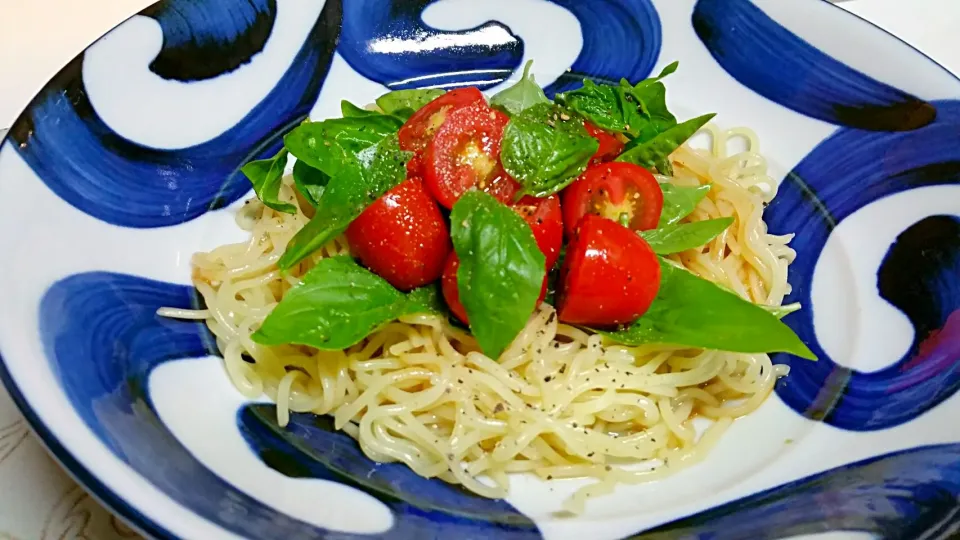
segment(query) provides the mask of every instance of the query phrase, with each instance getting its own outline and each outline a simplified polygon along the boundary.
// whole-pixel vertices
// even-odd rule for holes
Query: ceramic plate
[[[4,300],[0,305],[0,376],[31,425],[63,466],[99,499],[145,534],[160,538],[551,538],[773,538],[828,532],[902,538],[946,538],[957,534],[960,477],[960,279],[960,80],[904,43],[825,2],[806,0],[487,0],[483,2],[414,0],[165,0],[123,23],[73,60],[40,92],[16,122],[0,150],[0,253]],[[274,154],[283,132],[303,119],[337,116],[341,98],[364,104],[388,89],[475,85],[492,92],[518,78],[518,68],[529,58],[549,95],[578,85],[582,78],[639,80],[678,59],[681,69],[669,80],[671,108],[682,118],[714,110],[721,125],[753,127],[781,190],[764,215],[773,233],[797,232],[790,299],[808,307],[786,320],[821,359],[815,363],[779,356],[792,370],[760,410],[736,422],[705,461],[662,482],[618,488],[615,494],[591,501],[575,519],[554,513],[578,481],[544,483],[518,476],[506,501],[480,499],[438,481],[422,479],[400,465],[376,465],[325,419],[299,415],[290,431],[276,427],[271,404],[246,401],[231,387],[205,326],[156,317],[158,306],[195,306],[189,267],[190,254],[244,238],[233,216],[251,186],[237,170],[247,160]]]

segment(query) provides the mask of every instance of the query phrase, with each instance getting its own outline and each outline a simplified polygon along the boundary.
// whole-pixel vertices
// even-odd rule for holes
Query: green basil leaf
[[[323,259],[305,275],[301,283],[287,292],[281,301],[266,318],[260,327],[251,337],[255,342],[266,345],[299,344],[326,350],[340,350],[354,345],[387,323],[409,312],[411,303],[409,298],[380,277],[361,267],[347,255]]]
[[[402,182],[406,175],[406,162],[412,157],[412,153],[400,150],[398,137],[394,134],[383,139],[379,143],[360,152],[352,157],[345,156],[345,162],[331,178],[318,202],[314,216],[291,240],[277,264],[283,270],[287,270],[346,230],[349,224],[368,206],[390,189]]]
[[[490,99],[491,106],[501,109],[512,115],[518,114],[534,105],[550,103],[542,89],[536,82],[534,77],[530,72],[533,60],[529,60],[525,65],[521,79],[513,85],[499,92]]]
[[[793,331],[767,310],[717,286],[713,283],[661,259],[661,283],[659,292],[649,310],[629,327],[618,331],[601,333],[613,340],[627,345],[662,344],[746,353],[785,352],[815,361],[815,356]]]
[[[536,306],[545,275],[545,257],[539,249],[529,226],[518,214],[486,193],[473,191],[462,196],[453,207],[451,214],[451,237],[460,262],[457,277],[459,296],[468,316],[471,329],[483,352],[492,359],[497,359],[526,325]]]
[[[441,89],[407,89],[393,91],[383,95],[376,99],[376,103],[385,114],[398,114],[407,118],[428,103],[446,92]]]
[[[296,206],[279,200],[278,196],[282,181],[283,172],[287,162],[288,152],[282,148],[273,158],[262,160],[251,161],[242,167],[241,171],[252,183],[256,194],[263,204],[277,211],[292,214],[296,214]]]
[[[341,113],[344,118],[362,118],[374,116],[381,116],[382,112],[368,110],[358,106],[346,100],[341,100]]]
[[[442,297],[439,282],[438,282],[412,290],[407,295],[408,304],[406,310],[406,314],[418,314],[416,313],[444,315],[448,312]]]
[[[329,176],[321,171],[310,166],[298,159],[294,164],[292,175],[297,189],[312,206],[316,207],[330,178]]]
[[[706,185],[695,187],[682,187],[664,183],[660,185],[664,198],[662,211],[658,227],[662,227],[679,222],[682,219],[690,215],[699,203],[703,200],[710,189],[710,185]]]
[[[589,80],[584,80],[583,86],[579,89],[557,95],[557,101],[604,130],[619,133],[630,133],[634,126],[645,121],[636,104],[627,101],[623,92],[617,87],[606,85],[598,85]]]
[[[651,139],[626,150],[616,160],[633,163],[649,169],[655,169],[658,162],[666,158],[688,139],[696,133],[699,129],[713,118],[716,114],[708,114],[687,121],[670,128]]]
[[[677,223],[663,226],[657,229],[640,232],[640,236],[645,239],[655,253],[662,255],[677,253],[702,246],[710,241],[727,229],[734,221],[733,217],[717,218],[689,223]]]
[[[676,117],[668,110],[666,103],[666,89],[663,83],[653,79],[649,79],[631,87],[628,83],[621,82],[621,90],[627,100],[642,111],[643,115],[642,120],[634,120],[630,127],[630,133],[637,141],[634,145],[649,141],[658,135],[677,125]]]
[[[801,309],[801,305],[798,301],[790,304],[778,306],[764,305],[760,306],[777,318],[781,319],[786,316]]]
[[[590,136],[579,118],[572,118],[561,108],[548,104],[538,104],[511,118],[504,131],[501,149],[501,162],[508,173],[521,183],[524,192],[539,197],[545,197],[558,192],[575,180],[586,168],[599,146],[597,140]]]
[[[295,128],[284,137],[284,145],[290,153],[308,165],[332,177],[361,151],[374,146],[388,136],[396,133],[402,123],[398,118],[380,114],[358,117],[351,117],[304,123]]]

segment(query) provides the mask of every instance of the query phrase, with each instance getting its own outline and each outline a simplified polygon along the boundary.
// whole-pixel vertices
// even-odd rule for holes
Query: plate
[[[73,477],[138,530],[156,538],[341,538],[358,537],[651,538],[771,538],[839,531],[908,538],[944,538],[956,533],[960,475],[960,427],[957,423],[960,349],[960,80],[909,46],[826,2],[770,0],[422,1],[251,0],[247,2],[167,0],[124,22],[77,57],[49,82],[20,116],[0,149],[0,198],[12,202],[2,216],[0,278],[11,285],[0,308],[0,377],[40,439]],[[571,88],[583,78],[639,80],[678,59],[681,69],[670,79],[670,106],[681,118],[712,110],[724,126],[746,125],[756,130],[774,176],[782,179],[778,196],[764,214],[772,232],[796,232],[791,297],[808,308],[785,319],[821,358],[815,364],[776,356],[792,370],[761,409],[736,423],[703,462],[662,482],[620,487],[612,495],[592,500],[575,519],[554,512],[576,482],[544,483],[518,476],[506,501],[483,500],[395,465],[376,465],[325,419],[297,415],[293,431],[277,428],[271,404],[245,401],[230,385],[204,326],[157,318],[156,307],[196,305],[190,281],[189,255],[244,238],[233,222],[250,186],[237,170],[245,161],[275,153],[282,133],[305,118],[337,116],[341,98],[365,104],[387,89],[476,85],[491,93],[516,80],[526,59],[535,59],[534,73],[550,94]]]

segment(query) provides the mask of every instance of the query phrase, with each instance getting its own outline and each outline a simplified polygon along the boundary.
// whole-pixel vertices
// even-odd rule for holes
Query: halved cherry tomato
[[[563,227],[561,206],[558,196],[554,195],[546,198],[538,198],[530,196],[524,197],[511,207],[526,220],[532,230],[538,246],[546,258],[546,267],[547,271],[553,268],[559,255],[562,244],[563,234]]]
[[[477,87],[470,87],[450,91],[436,98],[414,113],[400,129],[398,134],[400,147],[404,150],[418,152],[424,150],[435,132],[445,121],[448,115],[453,110],[477,102],[484,102],[484,97]]]
[[[441,280],[441,290],[445,300],[451,312],[461,321],[466,324],[470,324],[466,312],[466,311],[459,298],[459,292],[457,280],[457,273],[460,262],[455,252],[452,252],[446,262]],[[546,296],[547,290],[547,279],[545,276],[539,297],[537,301],[537,307],[541,304]]]
[[[612,221],[595,215],[587,215],[578,226],[576,238],[568,245],[567,252],[560,274],[557,295],[558,318],[565,323],[602,327],[631,323],[647,311],[659,290],[661,271],[657,257],[648,244],[635,232]]]
[[[603,130],[590,122],[584,122],[584,126],[589,134],[599,142],[599,147],[597,151],[591,159],[591,163],[599,163],[609,161],[617,157],[624,150],[625,144],[613,135]]]
[[[613,162],[589,166],[581,177],[563,191],[562,196],[563,219],[568,237],[572,238],[581,219],[588,214],[598,215],[625,225],[635,231],[654,229],[657,225],[663,208],[663,193],[657,181],[649,171],[637,165],[621,162]]]
[[[502,202],[509,203],[519,190],[519,184],[505,172],[499,160],[501,142],[503,131],[509,120],[507,115],[490,107],[484,102],[479,102],[452,110],[446,115],[446,119],[427,146],[423,160],[425,182],[439,203],[446,208],[451,208],[461,195],[473,188],[488,192]]]
[[[437,205],[426,189],[421,178],[412,177],[390,190],[376,201],[351,223],[345,234],[352,253],[368,268],[401,290],[410,290],[434,281],[441,276],[446,259],[451,251],[451,243],[446,222]]]

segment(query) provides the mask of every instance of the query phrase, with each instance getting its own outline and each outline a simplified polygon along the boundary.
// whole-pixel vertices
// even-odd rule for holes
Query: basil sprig
[[[618,157],[616,161],[633,163],[649,169],[659,169],[663,174],[667,172],[662,164],[667,157],[715,116],[715,114],[708,114],[684,122],[671,127],[647,140],[635,139],[635,141],[643,141],[633,145],[628,145],[627,149]]]
[[[451,234],[455,250],[460,261],[457,278],[459,296],[468,316],[471,330],[484,353],[491,358],[497,359],[525,326],[536,306],[545,276],[545,257],[538,247],[530,227],[518,214],[486,193],[473,191],[463,195],[451,209]]]
[[[504,130],[500,158],[505,170],[522,185],[524,193],[540,197],[546,197],[558,192],[571,183],[585,170],[599,146],[599,142],[588,134],[581,119],[571,116],[561,108],[545,102],[528,108],[511,119]]]
[[[304,275],[301,283],[287,292],[281,301],[266,318],[260,327],[251,337],[255,342],[265,345],[299,344],[326,350],[341,350],[354,345],[384,325],[404,315],[418,313],[436,313],[437,293],[434,287],[427,287],[405,294],[394,288],[382,278],[361,267],[347,255],[323,259]]]
[[[698,221],[690,223],[677,223],[666,225],[657,229],[643,231],[639,234],[648,243],[655,253],[662,255],[677,253],[702,246],[715,238],[730,226],[735,220],[731,217]]]
[[[278,197],[284,169],[287,163],[288,153],[286,149],[281,149],[273,158],[249,162],[241,168],[241,172],[250,180],[259,199],[267,206],[277,211],[292,214],[296,214],[296,207],[292,204],[280,201]]]
[[[406,175],[406,162],[412,157],[411,153],[401,150],[395,133],[384,138],[376,145],[364,149],[353,156],[345,154],[335,156],[344,161],[339,169],[335,171],[317,203],[314,217],[291,240],[277,265],[283,270],[288,270],[335,237],[343,233],[352,221],[368,206],[390,189],[402,182]],[[335,152],[326,152],[331,156]],[[316,158],[314,162],[322,162]]]
[[[543,90],[536,82],[534,77],[530,72],[532,65],[532,59],[525,64],[521,79],[513,85],[499,92],[490,99],[491,106],[501,109],[511,115],[516,115],[535,105],[550,103]]]
[[[815,356],[799,337],[774,314],[762,307],[747,301],[713,283],[661,259],[661,282],[658,294],[648,311],[630,326],[621,330],[601,333],[614,341],[633,346],[644,344],[664,344],[745,353],[784,352],[815,361]]]

